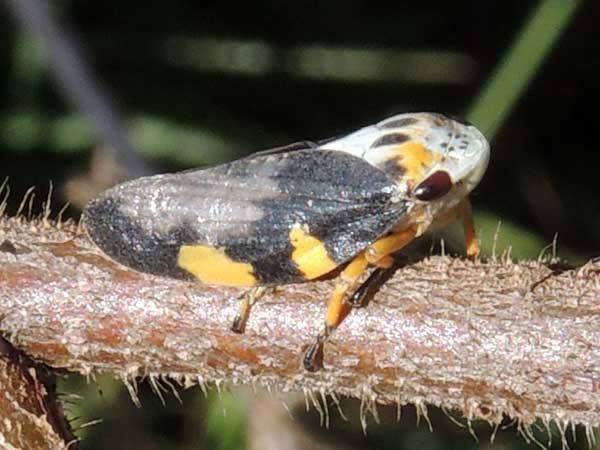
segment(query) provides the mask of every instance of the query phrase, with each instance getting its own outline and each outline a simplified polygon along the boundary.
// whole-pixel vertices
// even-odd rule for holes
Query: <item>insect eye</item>
[[[436,171],[419,184],[414,191],[414,194],[416,198],[422,201],[430,201],[438,199],[448,193],[453,186],[452,180],[447,172],[443,171]]]

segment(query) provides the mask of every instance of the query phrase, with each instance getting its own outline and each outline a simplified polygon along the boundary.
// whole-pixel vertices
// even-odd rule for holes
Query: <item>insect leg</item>
[[[372,244],[352,260],[340,275],[340,281],[336,284],[328,305],[324,329],[317,337],[314,343],[309,346],[305,353],[303,362],[306,370],[311,371],[317,371],[322,367],[323,345],[333,330],[339,326],[352,309],[354,303],[345,301],[346,294],[353,288],[370,263],[377,265],[381,260],[382,271],[391,270],[389,266],[394,263],[391,254],[399,250],[411,241],[417,233],[417,226],[411,226],[380,239]],[[364,289],[367,293],[371,284],[367,284]],[[384,273],[373,275],[373,280]],[[358,295],[363,299],[364,295]]]
[[[371,274],[354,292],[348,299],[347,302],[354,308],[361,308],[366,306],[366,300],[372,297],[372,296],[381,285],[396,271],[398,267],[397,264],[389,267],[375,269]]]
[[[379,268],[382,269],[387,269],[391,267],[394,263],[394,258],[390,255],[386,255],[374,263],[373,264]]]
[[[231,326],[231,330],[236,333],[244,333],[252,305],[267,292],[267,287],[259,286],[251,289],[238,298],[240,299],[238,312]]]
[[[367,260],[370,256],[373,258],[380,258],[371,263],[378,267],[362,284],[352,295],[347,301],[350,304],[354,307],[361,307],[365,306],[365,300],[371,297],[375,290],[381,286],[397,269],[392,254],[398,251],[412,240],[416,232],[416,228],[410,227],[381,239],[370,246],[366,252]],[[388,253],[384,256],[379,256],[384,253]]]
[[[346,293],[354,286],[369,264],[362,252],[350,262],[342,272],[329,301],[324,328],[317,336],[315,340],[307,349],[304,356],[303,363],[306,370],[313,372],[318,370],[322,367],[323,351],[323,345],[333,330],[339,325],[352,309],[352,305],[350,305],[344,301]]]
[[[383,260],[387,262],[385,258],[406,246],[415,236],[417,232],[417,226],[410,226],[410,227],[400,230],[378,240],[366,248],[365,254],[366,258],[369,263],[377,265],[378,261]]]
[[[465,239],[466,250],[467,256],[472,258],[478,256],[480,252],[480,245],[476,235],[472,211],[469,199],[466,196],[459,205],[459,209],[462,220]]]

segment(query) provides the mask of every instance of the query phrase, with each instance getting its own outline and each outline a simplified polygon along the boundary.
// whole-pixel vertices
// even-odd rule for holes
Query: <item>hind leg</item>
[[[267,292],[268,288],[264,286],[259,286],[251,289],[243,294],[239,299],[239,307],[238,312],[231,326],[231,330],[236,333],[244,333],[251,309],[254,303],[259,299]]]

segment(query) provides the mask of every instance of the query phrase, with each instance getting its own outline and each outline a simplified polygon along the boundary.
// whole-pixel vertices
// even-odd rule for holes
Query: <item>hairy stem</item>
[[[57,226],[44,221],[4,218],[0,220],[0,332],[19,349],[51,366],[81,373],[110,372],[126,381],[138,376],[170,376],[184,383],[222,381],[266,386],[279,391],[303,391],[310,396],[327,394],[360,398],[367,409],[377,404],[432,404],[461,410],[466,417],[498,422],[504,413],[527,424],[538,418],[563,424],[574,422],[594,426],[600,424],[600,264],[591,262],[578,270],[560,271],[538,261],[472,261],[449,257],[431,257],[400,269],[382,288],[367,308],[353,311],[326,346],[325,369],[313,374],[302,370],[301,353],[322,325],[325,304],[333,283],[329,281],[281,287],[255,304],[244,336],[229,331],[241,290],[213,287],[141,274],[124,268],[106,259],[74,225]]]

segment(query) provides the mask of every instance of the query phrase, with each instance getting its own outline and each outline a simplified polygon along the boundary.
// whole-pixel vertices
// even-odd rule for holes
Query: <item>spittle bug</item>
[[[341,269],[328,305],[324,327],[306,351],[303,361],[305,369],[315,371],[321,366],[323,344],[374,280],[391,267],[394,254],[433,225],[457,214],[462,216],[468,256],[475,256],[479,251],[467,196],[481,179],[488,164],[490,144],[475,127],[432,113],[411,113],[398,115],[339,138],[318,142],[303,142],[262,152],[218,166],[140,178],[117,185],[89,203],[83,214],[83,223],[91,239],[112,259],[135,270],[168,277],[197,279],[206,284],[253,287],[243,299],[232,329],[240,333],[244,330],[251,306],[269,286],[307,282]],[[370,265],[375,267],[375,273],[356,290],[359,280]]]

